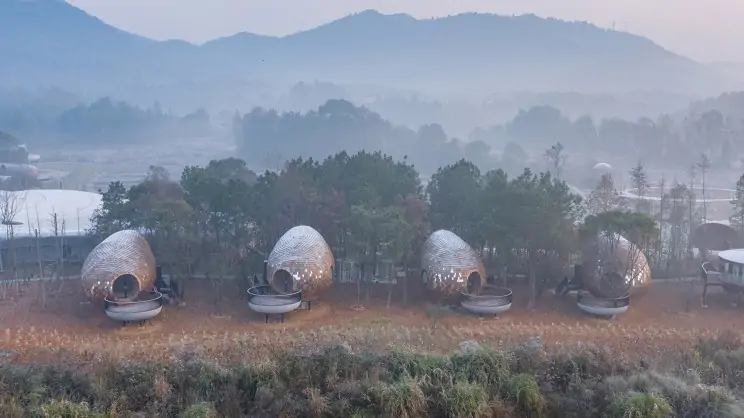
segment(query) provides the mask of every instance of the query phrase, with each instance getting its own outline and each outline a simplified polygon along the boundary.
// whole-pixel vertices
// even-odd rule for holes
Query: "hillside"
[[[0,69],[0,84],[60,85],[94,89],[133,84],[154,84],[166,81],[204,79],[225,76],[291,82],[317,79],[349,83],[374,83],[432,90],[572,90],[592,92],[660,89],[673,91],[700,92],[719,89],[723,85],[717,71],[666,50],[646,38],[600,28],[586,23],[544,19],[530,15],[508,17],[486,14],[463,14],[439,19],[419,20],[407,15],[384,15],[374,11],[367,11],[346,17],[310,30],[279,38],[242,33],[197,46],[181,41],[158,42],[119,30],[60,0],[0,0],[0,51],[4,64]]]

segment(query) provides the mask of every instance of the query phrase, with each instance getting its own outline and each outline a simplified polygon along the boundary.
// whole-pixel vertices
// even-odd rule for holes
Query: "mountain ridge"
[[[422,88],[448,86],[454,89],[500,90],[511,89],[598,91],[658,89],[720,89],[717,72],[688,58],[663,48],[648,38],[598,27],[589,23],[540,18],[533,15],[505,16],[477,13],[464,13],[440,18],[418,19],[406,14],[385,14],[372,10],[365,10],[310,29],[279,37],[242,32],[197,45],[180,40],[158,41],[119,29],[63,1],[57,0],[0,0],[0,31],[12,36],[0,36],[0,53],[10,64],[0,69],[0,79],[9,84],[73,85],[104,87],[126,80],[132,83],[157,83],[175,79],[188,80],[213,77],[242,77],[246,79],[270,79],[291,81],[319,79],[344,83],[373,83]],[[11,39],[24,39],[21,44]]]

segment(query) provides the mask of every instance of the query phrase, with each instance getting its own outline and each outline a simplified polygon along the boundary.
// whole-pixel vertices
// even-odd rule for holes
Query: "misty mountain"
[[[530,15],[514,17],[470,13],[437,19],[419,20],[404,14],[384,15],[374,11],[361,12],[309,30],[282,37],[274,37],[243,33],[211,41],[199,46],[182,41],[159,42],[117,29],[61,0],[0,0],[0,54],[4,62],[0,69],[0,83],[7,85],[54,85],[106,93],[136,85],[155,85],[176,80],[196,81],[223,77],[291,82],[318,79],[342,83],[372,83],[438,91],[554,90],[601,91],[658,90],[703,92],[729,86],[717,70],[668,51],[648,39],[623,32],[602,29],[587,23],[545,19]]]

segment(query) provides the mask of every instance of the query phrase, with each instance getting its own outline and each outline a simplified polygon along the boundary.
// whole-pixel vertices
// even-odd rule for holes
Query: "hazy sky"
[[[571,20],[587,20],[603,27],[611,27],[615,21],[615,28],[646,36],[674,51],[701,61],[744,61],[744,26],[740,23],[744,12],[744,0],[403,0],[120,0],[68,0],[73,4],[120,28],[157,39],[181,38],[195,43],[244,31],[263,34],[280,35],[314,27],[348,14],[368,9],[375,9],[385,13],[404,12],[420,18],[468,12],[487,12],[510,15],[528,13]]]

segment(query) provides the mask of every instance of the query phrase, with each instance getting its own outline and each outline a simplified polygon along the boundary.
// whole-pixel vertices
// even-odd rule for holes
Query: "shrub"
[[[490,405],[488,396],[484,387],[478,384],[462,381],[458,381],[457,383],[443,391],[441,398],[441,408],[446,416],[452,418],[471,418],[490,417],[492,414],[492,409]]]
[[[713,416],[726,418],[744,416],[741,396],[744,391],[744,350],[731,336],[712,341],[702,341],[690,352],[676,355],[673,362],[647,362],[646,367],[631,367],[628,362],[606,350],[587,346],[550,355],[539,344],[525,345],[512,350],[496,351],[483,347],[449,356],[437,356],[398,350],[383,353],[355,352],[348,346],[315,347],[310,351],[277,351],[267,363],[224,366],[191,355],[163,363],[120,362],[105,358],[79,368],[65,365],[43,366],[0,366],[0,416],[12,418],[25,416],[74,417],[159,416],[183,417],[240,416],[265,417],[370,417],[375,416],[409,418],[436,416],[449,417],[582,417],[586,416],[653,417],[675,416],[685,418]],[[706,383],[719,381],[726,385],[714,386]]]
[[[618,396],[612,402],[608,415],[613,418],[667,418],[673,416],[673,411],[671,407],[665,399],[654,394],[648,393],[629,392]]]
[[[383,383],[370,388],[369,395],[374,404],[381,416],[391,418],[411,418],[427,416],[427,400],[417,380],[409,377],[406,377],[401,380],[391,384]]]
[[[533,376],[525,374],[519,374],[511,377],[508,382],[505,389],[507,399],[511,400],[515,403],[517,410],[530,417],[542,417],[546,406],[546,401],[538,385]]]
[[[53,400],[41,406],[40,411],[41,417],[46,418],[96,418],[100,417],[103,418],[103,415],[93,412],[86,403],[81,403],[77,404],[67,400]]]
[[[188,407],[182,412],[179,414],[179,418],[217,418],[218,416],[217,412],[213,405],[209,403],[205,402],[199,402],[201,403],[194,404]]]
[[[730,416],[736,405],[737,401],[722,389],[699,384],[695,385],[690,385],[677,377],[664,375],[656,373],[643,373],[624,377],[615,376],[607,379],[605,391],[599,391],[599,396],[609,392],[607,396],[614,397],[624,393],[656,393],[665,398],[679,417],[687,417],[691,418],[708,416],[725,417]]]

